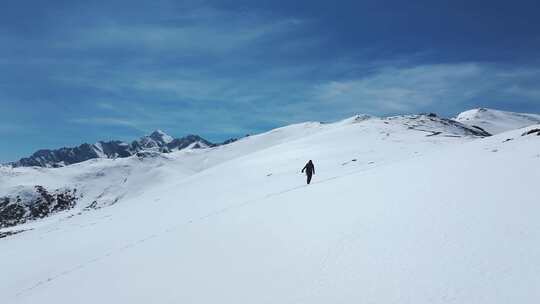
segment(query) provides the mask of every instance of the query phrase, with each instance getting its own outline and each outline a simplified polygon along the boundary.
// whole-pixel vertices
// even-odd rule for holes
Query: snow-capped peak
[[[479,127],[492,134],[496,134],[511,130],[517,129],[540,123],[540,115],[536,114],[520,113],[497,110],[485,108],[477,108],[461,112],[455,119],[457,121],[467,125]]]
[[[167,144],[173,141],[175,139],[161,130],[157,129],[148,136],[154,140],[159,141],[163,143]]]

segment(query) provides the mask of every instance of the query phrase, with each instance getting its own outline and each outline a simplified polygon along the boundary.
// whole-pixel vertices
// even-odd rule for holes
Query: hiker
[[[301,172],[304,173],[304,171],[306,171],[307,179],[307,184],[310,184],[311,178],[312,180],[312,175],[316,174],[315,173],[314,165],[312,161],[313,160],[309,160],[307,164],[304,167]]]

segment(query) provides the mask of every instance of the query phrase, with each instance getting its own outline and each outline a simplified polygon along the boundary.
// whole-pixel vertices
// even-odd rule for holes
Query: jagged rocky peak
[[[197,135],[190,135],[176,139],[161,130],[156,130],[150,134],[128,143],[120,141],[110,141],[106,142],[100,141],[94,144],[83,144],[77,147],[63,148],[55,150],[40,150],[29,157],[23,158],[16,162],[10,164],[15,167],[32,166],[45,167],[60,167],[81,162],[92,159],[99,158],[123,158],[133,156],[140,152],[149,151],[167,153],[189,148],[196,149],[212,147],[221,144],[214,144]]]
[[[216,146],[216,144],[214,144],[197,135],[192,135],[192,134],[181,138],[175,139],[168,144],[167,147],[171,150],[179,150],[187,148],[206,148]]]
[[[161,130],[156,130],[149,135],[141,138],[137,141],[133,142],[133,146],[139,146],[144,149],[159,150],[157,151],[168,153],[166,152],[177,151],[182,149],[191,148],[203,148],[212,147],[216,145],[197,135],[189,135],[179,138],[174,138],[169,135]]]
[[[160,142],[164,144],[167,144],[173,141],[175,139],[163,131],[158,129],[151,133],[148,137],[156,141]]]

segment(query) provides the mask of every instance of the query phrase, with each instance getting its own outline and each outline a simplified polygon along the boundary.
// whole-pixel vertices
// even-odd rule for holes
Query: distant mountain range
[[[121,141],[100,141],[94,144],[85,143],[76,147],[66,147],[52,150],[48,149],[39,150],[30,156],[8,164],[14,167],[29,167],[33,166],[42,167],[60,167],[82,162],[87,160],[99,158],[122,158],[131,156],[143,151],[152,151],[166,153],[187,149],[196,149],[212,147],[230,143],[237,139],[230,139],[222,143],[212,143],[197,135],[190,135],[180,138],[173,138],[161,130],[157,130],[148,135],[143,137],[130,143]]]

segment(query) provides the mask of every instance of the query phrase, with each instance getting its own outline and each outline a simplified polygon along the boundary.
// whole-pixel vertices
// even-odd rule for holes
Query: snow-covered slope
[[[536,124],[540,124],[540,115],[534,114],[518,113],[482,108],[465,111],[459,114],[456,118],[457,121],[470,126],[476,126],[481,128],[492,134],[498,134],[506,131],[513,130]]]
[[[329,154],[333,157],[342,154],[344,164],[356,161],[354,157],[347,158],[356,151],[366,149],[365,143],[369,143],[369,150],[363,153],[370,155],[372,164],[380,160],[393,161],[408,157],[412,154],[434,148],[439,144],[455,142],[455,138],[461,138],[457,142],[468,140],[483,134],[453,121],[429,115],[394,116],[383,119],[364,116],[356,116],[334,124],[304,123],[280,128],[227,145],[205,150],[188,149],[181,153],[171,153],[163,154],[151,149],[155,146],[174,141],[165,137],[164,133],[157,131],[139,141],[144,147],[146,152],[138,152],[136,156],[116,159],[95,159],[58,169],[38,168],[13,168],[5,167],[0,170],[0,200],[8,200],[4,207],[0,203],[0,227],[17,224],[55,213],[73,207],[73,198],[78,202],[73,212],[110,206],[128,197],[133,196],[156,184],[161,184],[172,176],[176,179],[185,177],[231,159],[251,154],[257,151],[304,138],[321,136],[321,147],[313,152],[313,157],[330,146]],[[69,201],[58,208],[56,201],[49,199],[41,193],[68,195]],[[396,149],[388,149],[389,154],[381,155],[379,151],[387,148],[375,149],[379,144],[383,147],[391,146]],[[335,139],[326,137],[332,132],[338,132]],[[195,144],[199,142],[189,140]]]
[[[6,193],[20,184],[44,183],[51,176],[69,182],[95,179],[114,187],[124,187],[127,194],[111,206],[89,211],[65,212],[49,218],[0,231],[31,230],[0,239],[0,257],[5,275],[0,277],[0,294],[6,303],[380,303],[537,303],[540,299],[540,227],[537,182],[540,176],[540,135],[522,135],[528,128],[486,138],[475,136],[461,125],[425,115],[383,119],[357,117],[333,124],[308,123],[293,125],[243,139],[226,146],[119,160],[96,160],[58,169],[3,168],[0,190]],[[299,171],[308,159],[313,159],[317,170],[312,183],[308,187]],[[109,193],[122,193],[112,188]]]

